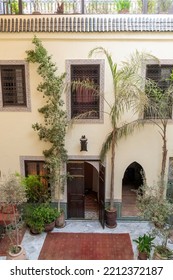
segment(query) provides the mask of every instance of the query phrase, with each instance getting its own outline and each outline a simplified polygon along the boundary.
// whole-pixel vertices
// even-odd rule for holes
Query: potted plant
[[[124,13],[122,14],[126,13],[129,13],[129,10],[131,5],[131,1],[129,0],[115,0],[115,2],[116,8],[118,13]]]
[[[55,227],[60,228],[66,227],[65,226],[66,222],[65,221],[65,214],[63,210],[61,209],[58,216],[57,217],[55,221]]]
[[[173,251],[171,250],[167,247],[163,245],[159,245],[155,246],[154,254],[153,255],[153,259],[156,260],[166,260],[173,259]]]
[[[67,116],[66,112],[64,108],[64,102],[62,99],[62,95],[64,88],[64,83],[65,73],[59,76],[56,75],[57,69],[56,65],[51,61],[51,56],[47,54],[47,50],[43,47],[42,43],[38,38],[34,37],[33,42],[35,46],[35,50],[31,50],[27,51],[27,61],[34,63],[38,63],[38,74],[42,77],[42,81],[39,85],[37,89],[43,94],[43,97],[46,97],[46,103],[43,107],[38,110],[44,117],[44,122],[34,124],[33,129],[38,132],[39,139],[49,143],[50,147],[49,149],[42,151],[45,157],[46,165],[49,171],[49,181],[51,188],[51,195],[54,200],[58,202],[58,213],[65,219],[63,211],[61,208],[61,197],[64,191],[64,186],[67,176],[64,172],[64,167],[67,161],[67,152],[65,148],[65,142],[66,130],[68,123]],[[63,224],[65,224],[64,220]]]
[[[24,219],[26,224],[29,228],[30,229],[30,233],[35,234],[39,234],[44,231],[44,222],[40,205],[32,204],[27,204],[25,208],[24,215]]]
[[[166,199],[160,196],[160,182],[157,183],[159,184],[152,186],[148,186],[145,184],[138,189],[137,194],[137,206],[140,212],[140,216],[149,221],[153,223],[156,228],[160,228],[161,229],[165,227],[168,224],[169,218],[173,212],[173,204]]]
[[[149,258],[150,256],[151,251],[152,247],[154,247],[153,239],[154,241],[155,237],[154,237],[150,234],[144,234],[143,236],[139,236],[138,238],[133,240],[136,244],[137,242],[138,255],[138,259],[141,260],[145,260]]]
[[[55,226],[55,221],[59,215],[59,213],[57,209],[48,204],[43,204],[39,206],[39,210],[43,220],[44,224],[44,231],[49,232],[47,231],[52,231]]]
[[[106,226],[111,227],[111,228],[116,227],[117,223],[116,224],[117,211],[114,203],[115,173],[116,168],[115,165],[116,153],[116,149],[118,141],[124,137],[126,137],[134,132],[134,130],[144,124],[143,120],[137,118],[130,122],[122,121],[124,114],[124,110],[132,110],[136,113],[144,110],[146,97],[145,92],[142,86],[143,80],[139,74],[139,70],[142,62],[148,59],[156,59],[156,58],[146,53],[138,53],[137,51],[132,55],[130,60],[123,63],[119,69],[117,63],[113,63],[112,57],[103,47],[98,47],[90,51],[89,56],[90,57],[96,52],[102,53],[106,56],[112,78],[113,88],[113,92],[114,100],[111,104],[107,102],[111,111],[107,112],[110,118],[111,130],[106,137],[101,149],[100,155],[101,161],[105,161],[104,160],[107,154],[110,150],[111,154],[110,189],[110,203],[108,207],[107,206],[105,211],[106,215]]]
[[[22,220],[22,206],[26,201],[26,195],[25,190],[22,184],[20,176],[17,174],[8,174],[10,175],[6,176],[1,180],[0,185],[0,192],[1,196],[0,207],[4,210],[1,210],[8,214],[8,224],[5,220],[4,222],[5,226],[5,231],[8,236],[10,240],[10,247],[8,252],[7,259],[26,259],[26,254],[24,248],[21,246],[20,241],[20,232],[23,225]]]
[[[157,186],[152,187],[148,187],[147,185],[142,186],[138,192],[137,193],[137,206],[140,211],[141,216],[145,219],[153,223],[153,235],[160,237],[161,243],[162,244],[155,247],[153,258],[157,257],[158,259],[158,252],[163,253],[165,259],[165,255],[169,256],[169,249],[167,246],[167,241],[170,235],[172,229],[172,225],[169,220],[169,219],[173,212],[173,204],[166,199],[160,196],[160,181]]]

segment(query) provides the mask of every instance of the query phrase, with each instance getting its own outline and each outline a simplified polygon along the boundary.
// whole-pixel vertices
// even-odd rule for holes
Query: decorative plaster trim
[[[75,160],[90,161],[88,160],[95,161],[100,161],[100,157],[98,155],[96,156],[92,155],[94,156],[88,156],[84,155],[86,156],[82,155],[81,156],[79,155],[69,155],[68,158],[68,160]]]
[[[7,112],[31,112],[31,103],[30,92],[29,79],[30,81],[29,74],[29,67],[28,63],[24,60],[0,60],[0,65],[24,65],[25,67],[25,78],[26,96],[26,106],[7,106],[3,107],[2,93],[1,90],[1,74],[0,77],[0,111]]]
[[[70,60],[66,60],[66,73],[67,73],[66,77],[66,81],[68,86],[66,102],[67,104],[67,115],[69,120],[71,120],[71,86],[70,88],[71,80],[71,65],[76,65],[95,64],[99,64],[100,66],[100,105],[99,103],[100,118],[98,119],[77,119],[73,120],[75,124],[76,123],[103,123],[104,119],[104,82],[105,74],[104,76],[105,70],[105,61],[102,59],[68,59]]]
[[[45,161],[45,158],[42,156],[21,156],[19,157],[20,163],[20,171],[22,176],[25,176],[25,166],[24,162],[27,161]]]
[[[109,32],[136,32],[134,31],[143,32],[168,32],[166,31],[173,32],[173,15],[162,14],[152,15],[144,14],[140,15],[130,14],[122,15],[124,14],[106,15],[78,15],[73,15],[26,15],[22,16],[18,15],[11,15],[8,18],[7,15],[1,15],[0,24],[0,32],[18,32],[67,32]]]

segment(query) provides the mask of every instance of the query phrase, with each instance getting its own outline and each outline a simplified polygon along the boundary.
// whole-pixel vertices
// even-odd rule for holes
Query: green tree
[[[52,58],[42,44],[41,40],[34,36],[33,43],[36,49],[26,51],[27,55],[27,61],[33,63],[38,63],[37,73],[42,77],[42,82],[38,85],[37,90],[42,94],[45,99],[46,104],[41,108],[37,110],[43,115],[44,121],[43,123],[36,123],[33,125],[33,129],[38,132],[39,138],[41,140],[49,143],[49,149],[44,150],[43,152],[49,172],[49,178],[51,186],[52,192],[57,191],[58,201],[58,211],[60,211],[60,200],[61,194],[64,188],[64,184],[66,177],[63,171],[64,165],[67,160],[67,152],[65,148],[65,141],[66,129],[68,124],[66,112],[64,109],[64,103],[62,99],[62,95],[64,88],[64,84],[65,72],[61,75],[57,75],[57,69],[56,64],[52,62]]]
[[[114,187],[115,169],[116,147],[120,139],[132,133],[137,128],[138,128],[145,123],[145,120],[141,119],[137,117],[134,121],[128,122],[123,122],[122,119],[124,113],[130,110],[134,113],[140,116],[143,112],[148,100],[145,93],[145,89],[143,85],[143,80],[140,74],[140,70],[142,63],[148,59],[156,59],[155,57],[149,54],[145,53],[140,53],[137,51],[130,57],[129,61],[122,62],[122,66],[118,69],[118,64],[113,62],[112,57],[103,47],[98,47],[90,51],[89,56],[91,56],[95,53],[99,52],[105,55],[109,66],[112,77],[113,89],[113,93],[114,100],[109,106],[109,115],[112,129],[108,135],[107,135],[102,147],[100,155],[102,162],[107,154],[111,149],[111,169],[110,192],[110,205],[109,209],[113,211],[114,207]]]
[[[162,139],[162,154],[161,167],[159,185],[158,183],[159,188],[160,198],[164,198],[165,182],[165,173],[166,169],[167,153],[168,152],[167,147],[167,132],[168,122],[169,120],[172,116],[172,111],[173,99],[172,95],[173,91],[173,88],[171,80],[173,80],[172,76],[168,78],[168,79],[160,81],[161,85],[165,85],[166,82],[167,86],[168,87],[160,87],[159,85],[159,81],[158,83],[150,79],[146,80],[146,94],[148,98],[148,102],[146,104],[146,108],[145,110],[149,116],[149,121],[153,123],[153,124],[157,126],[159,133]]]

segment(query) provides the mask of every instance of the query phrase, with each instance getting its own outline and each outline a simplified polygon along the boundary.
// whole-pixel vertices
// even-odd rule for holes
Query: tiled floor
[[[77,232],[88,233],[129,233],[131,240],[133,250],[134,254],[134,259],[137,259],[137,248],[136,243],[133,242],[133,239],[137,238],[139,235],[143,235],[144,233],[151,232],[152,228],[152,226],[147,222],[122,221],[117,221],[117,227],[112,229],[107,228],[103,229],[99,222],[96,220],[85,220],[79,221],[71,220],[67,220],[66,222],[66,226],[63,228],[56,228],[52,231],[54,232],[58,232],[63,233],[63,232],[70,233],[79,233]],[[37,260],[39,256],[41,250],[47,234],[44,231],[42,234],[34,236],[30,234],[28,230],[25,233],[22,243],[26,251],[27,257],[30,260]],[[168,245],[173,251],[173,243],[169,243],[169,241],[168,240]],[[159,238],[156,238],[155,241],[156,245],[159,241]],[[0,255],[0,259],[6,259],[6,257]]]
[[[112,229],[107,228],[103,229],[98,221],[73,221],[67,220],[66,225],[64,228],[59,229],[55,228],[53,232],[61,232],[61,233],[65,232],[70,233],[70,232],[77,233],[75,232],[92,233],[129,233],[131,238],[132,246],[134,253],[134,258],[137,259],[137,250],[136,243],[133,242],[133,239],[137,238],[138,236],[151,231],[152,227],[149,223],[145,222],[130,222],[118,221],[117,226],[116,228]],[[28,259],[33,260],[37,260],[46,237],[46,233],[44,231],[42,234],[35,236],[31,235],[28,231],[26,231],[22,243],[24,245],[27,255]],[[167,244],[169,245],[172,250],[173,248],[173,244]],[[156,244],[158,241],[158,239],[156,239]],[[4,259],[6,258],[2,257],[0,259]]]
[[[88,193],[85,197],[85,219],[98,220],[99,212],[99,208],[97,198],[97,193],[93,192]]]
[[[136,193],[134,188],[130,186],[123,186],[122,191],[122,217],[134,217],[138,216],[138,210],[136,206]]]

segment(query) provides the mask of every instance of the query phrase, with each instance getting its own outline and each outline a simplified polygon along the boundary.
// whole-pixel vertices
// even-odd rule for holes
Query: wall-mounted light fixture
[[[80,139],[81,149],[80,151],[87,151],[87,143],[88,139],[84,136],[86,135],[82,135]]]

